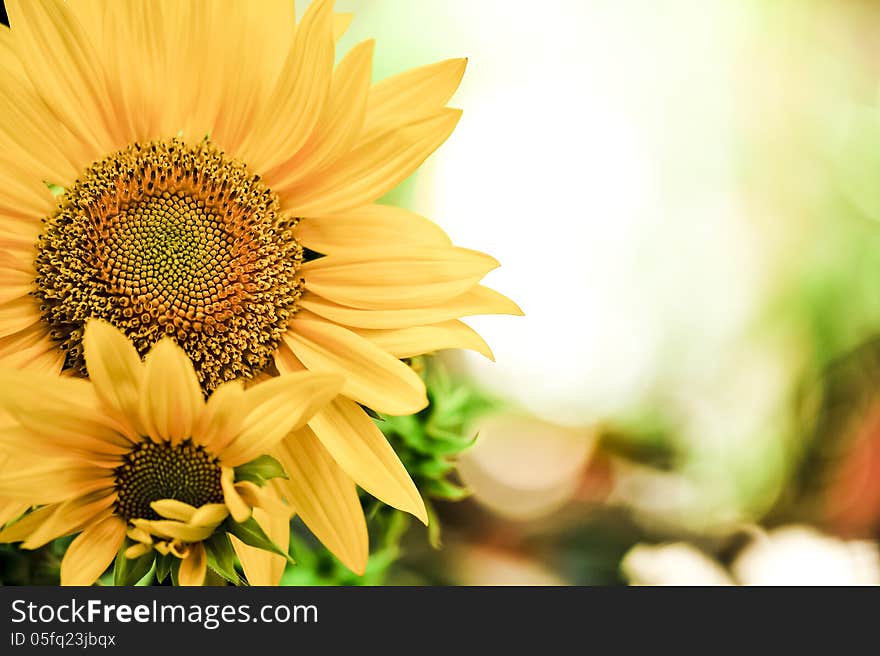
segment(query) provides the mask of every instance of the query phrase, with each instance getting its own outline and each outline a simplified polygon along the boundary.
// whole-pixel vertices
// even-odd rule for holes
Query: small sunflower
[[[0,532],[0,542],[23,542],[24,548],[37,548],[60,536],[79,533],[66,552],[61,567],[61,585],[93,584],[129,539],[122,556],[131,560],[153,553],[178,559],[175,570],[181,585],[202,585],[210,556],[222,555],[227,532],[236,538],[226,552],[234,547],[251,584],[276,583],[284,564],[291,511],[265,479],[284,475],[277,463],[265,455],[338,393],[343,381],[340,375],[305,372],[268,379],[245,389],[241,381],[226,382],[205,401],[188,356],[169,338],[162,338],[143,361],[126,337],[106,322],[90,320],[84,335],[85,358],[91,374],[91,381],[16,370],[0,370],[0,407],[16,421],[0,431],[0,450],[7,459],[0,480],[0,493],[8,502],[0,511],[16,512],[33,505],[41,506]],[[315,494],[335,494],[335,489],[322,490],[307,468],[300,485],[313,485]],[[295,508],[299,499],[292,494],[289,499]]]
[[[373,41],[360,43],[335,65],[335,43],[351,16],[334,14],[331,0],[314,0],[296,26],[292,0],[220,2],[57,0],[8,0],[11,28],[0,32],[0,365],[38,371],[90,376],[83,336],[88,319],[103,319],[122,331],[142,357],[166,335],[190,357],[203,394],[222,389],[225,383],[305,370],[343,374],[341,395],[280,444],[274,454],[290,476],[283,484],[301,499],[296,510],[321,541],[354,571],[364,570],[368,536],[354,485],[427,522],[424,503],[402,464],[364,408],[391,415],[413,414],[428,404],[424,383],[401,359],[445,348],[471,348],[492,357],[487,344],[459,318],[476,314],[521,313],[513,302],[479,283],[498,263],[488,255],[454,246],[441,229],[424,217],[376,201],[412,173],[451,134],[462,112],[446,107],[465,70],[464,59],[447,60],[371,84]],[[325,497],[301,486],[295,472],[304,468],[338,493]]]

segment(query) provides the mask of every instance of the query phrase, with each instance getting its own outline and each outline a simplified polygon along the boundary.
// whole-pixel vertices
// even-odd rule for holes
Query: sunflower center
[[[299,274],[303,250],[291,234],[296,221],[280,213],[278,197],[241,163],[228,158],[207,140],[193,147],[175,139],[166,142],[136,143],[91,166],[61,198],[56,212],[47,219],[36,251],[36,295],[42,301],[41,312],[52,336],[66,352],[65,367],[86,374],[82,345],[83,327],[88,318],[103,318],[125,332],[143,356],[162,335],[171,335],[192,359],[206,393],[228,379],[250,378],[269,365],[303,289]]]
[[[159,515],[150,507],[151,502],[166,499],[174,499],[198,507],[210,503],[222,503],[221,468],[218,460],[201,446],[197,446],[187,440],[173,447],[169,442],[157,443],[146,441],[137,445],[125,456],[121,465],[114,470],[117,495],[116,513],[127,520],[138,519],[160,519]]]

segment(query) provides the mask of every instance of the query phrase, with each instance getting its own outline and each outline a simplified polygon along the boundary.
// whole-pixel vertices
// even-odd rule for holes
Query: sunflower
[[[307,371],[344,374],[341,394],[274,449],[289,477],[279,485],[297,499],[296,512],[323,543],[354,571],[363,571],[367,553],[366,527],[355,486],[427,523],[426,509],[415,485],[366,409],[389,415],[415,414],[428,404],[424,384],[402,359],[445,348],[468,348],[492,356],[487,344],[459,318],[475,314],[522,313],[509,299],[479,283],[498,263],[486,254],[458,247],[429,219],[376,201],[408,176],[451,134],[462,112],[446,106],[462,77],[467,61],[458,58],[420,68],[371,84],[373,41],[361,42],[335,65],[335,43],[352,17],[334,13],[331,0],[314,0],[296,25],[292,0],[221,2],[57,0],[8,0],[11,27],[0,34],[0,366],[79,376],[95,376],[86,359],[85,324],[99,318],[120,329],[142,357],[166,335],[189,356],[204,395],[224,389],[225,382]]]
[[[89,585],[97,579],[129,539],[122,556],[132,559],[154,554],[178,559],[174,568],[181,585],[201,585],[205,578],[209,553],[216,560],[235,547],[250,582],[264,584],[273,580],[254,548],[268,549],[282,569],[287,546],[290,510],[266,484],[268,479],[283,474],[278,463],[265,455],[340,392],[342,376],[307,372],[267,379],[246,389],[241,381],[226,382],[205,401],[191,361],[169,336],[161,338],[143,361],[123,333],[101,320],[89,320],[84,335],[84,349],[91,380],[18,370],[0,370],[0,405],[17,423],[0,430],[0,449],[14,469],[7,467],[0,479],[0,493],[9,503],[41,506],[0,532],[0,542],[22,541],[25,548],[36,548],[60,536],[80,532],[68,548],[61,565],[62,585]],[[274,544],[262,527],[266,526],[280,544]],[[230,533],[237,539],[227,543]]]

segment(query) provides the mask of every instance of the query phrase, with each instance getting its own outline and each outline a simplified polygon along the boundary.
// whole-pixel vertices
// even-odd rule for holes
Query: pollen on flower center
[[[196,507],[211,503],[222,503],[221,468],[218,459],[202,448],[188,440],[174,446],[167,442],[157,443],[146,441],[137,445],[125,456],[122,464],[114,470],[116,495],[116,513],[127,520],[138,519],[159,519],[160,517],[150,506],[151,502],[166,499],[175,499]]]
[[[47,219],[36,251],[36,296],[42,301],[41,312],[52,336],[66,352],[65,367],[86,373],[82,345],[83,326],[88,318],[104,318],[127,334],[143,356],[162,335],[172,335],[193,362],[205,392],[230,379],[251,377],[269,365],[303,289],[298,274],[303,252],[291,233],[296,221],[280,213],[277,196],[241,163],[229,158],[206,140],[193,147],[175,139],[166,142],[136,143],[91,166],[61,198],[57,211]]]

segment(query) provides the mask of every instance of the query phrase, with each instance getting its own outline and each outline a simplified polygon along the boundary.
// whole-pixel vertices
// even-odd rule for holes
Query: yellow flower
[[[321,540],[354,571],[364,570],[368,535],[354,485],[427,522],[425,506],[404,467],[363,407],[391,415],[412,414],[428,404],[423,381],[400,359],[445,348],[470,348],[492,357],[487,344],[459,318],[476,314],[521,313],[513,302],[479,283],[498,263],[488,255],[454,246],[441,229],[425,218],[375,201],[411,174],[453,132],[461,111],[445,107],[463,76],[465,59],[443,61],[371,84],[372,40],[357,45],[335,67],[335,43],[351,17],[334,14],[331,0],[314,0],[297,27],[291,0],[220,2],[55,0],[9,0],[10,29],[0,35],[0,364],[39,371],[87,374],[82,332],[87,318],[102,318],[121,330],[143,356],[164,335],[171,336],[191,359],[203,391],[221,390],[225,381],[306,370],[344,374],[342,393],[274,452],[290,476],[281,486],[298,499],[297,512]]]
[[[337,394],[343,382],[340,375],[305,372],[272,378],[245,389],[241,381],[226,382],[205,401],[190,360],[170,338],[162,338],[142,362],[127,337],[105,322],[89,320],[83,341],[91,381],[16,370],[0,370],[0,407],[15,420],[0,430],[0,450],[6,458],[0,479],[0,493],[13,513],[18,506],[42,506],[0,532],[0,542],[22,541],[25,548],[36,548],[60,536],[81,532],[66,552],[61,568],[62,585],[89,585],[105,570],[128,536],[132,542],[124,556],[136,559],[152,550],[181,559],[179,577],[181,584],[199,585],[204,581],[207,563],[204,542],[226,529],[239,536],[239,525],[253,519],[282,551],[288,547],[290,510],[270,487],[236,479]],[[286,560],[235,540],[234,545],[251,584],[276,584]],[[308,475],[301,485],[312,485],[314,495],[336,494]],[[295,509],[300,499],[293,493],[289,500]]]

